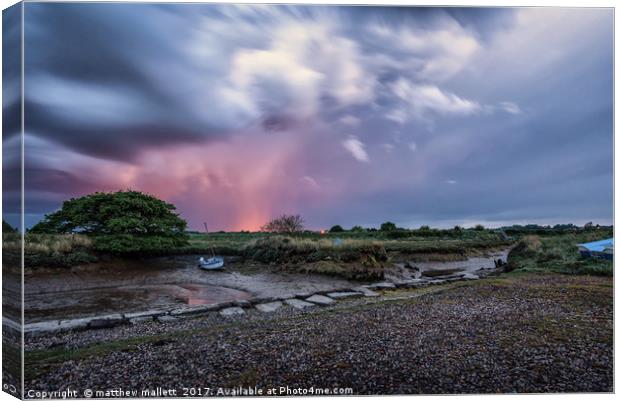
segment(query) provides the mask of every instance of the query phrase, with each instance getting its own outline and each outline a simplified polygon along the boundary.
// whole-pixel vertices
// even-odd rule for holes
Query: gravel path
[[[500,278],[448,285],[437,290],[400,290],[387,292],[379,299],[355,299],[308,311],[294,311],[289,307],[270,315],[254,313],[228,318],[212,316],[162,324],[154,323],[45,337],[28,344],[26,389],[35,390],[59,390],[70,386],[80,392],[87,388],[95,390],[177,388],[177,396],[183,395],[183,388],[230,388],[248,386],[264,389],[283,386],[291,388],[351,388],[354,394],[375,394],[537,392],[613,392],[613,280],[609,278],[551,275],[508,275]]]

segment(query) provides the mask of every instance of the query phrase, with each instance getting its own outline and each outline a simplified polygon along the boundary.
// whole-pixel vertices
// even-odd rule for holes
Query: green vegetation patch
[[[580,255],[576,244],[608,238],[614,234],[606,230],[561,234],[550,236],[527,235],[522,238],[508,256],[508,268],[524,271],[543,272],[553,272],[567,274],[584,274],[604,276],[613,276],[613,262],[608,260],[585,258]]]
[[[367,240],[347,240],[333,241],[326,239],[312,240],[312,239],[283,236],[271,236],[254,240],[244,248],[243,254],[245,258],[267,264],[274,264],[287,269],[293,268],[306,272],[341,276],[346,278],[364,280],[371,280],[384,278],[384,265],[388,259],[386,251],[381,243]]]

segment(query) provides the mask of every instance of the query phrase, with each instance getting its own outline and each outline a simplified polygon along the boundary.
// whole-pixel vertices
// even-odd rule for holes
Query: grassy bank
[[[232,233],[190,234],[186,246],[170,247],[152,252],[129,255],[120,255],[120,257],[149,257],[184,254],[208,254],[213,251],[217,254],[227,256],[238,256],[247,261],[286,267],[305,265],[306,270],[342,275],[344,271],[360,271],[379,268],[389,255],[392,260],[447,260],[462,259],[468,255],[479,254],[489,249],[507,246],[510,242],[501,239],[497,233],[489,230],[404,230],[388,232],[374,231],[331,233],[305,232],[292,235],[282,235],[259,232],[255,233],[239,232]],[[98,251],[96,237],[76,234],[57,235],[28,233],[25,237],[25,261],[28,268],[49,267],[66,267],[94,262],[107,253]],[[20,238],[18,234],[5,234],[3,241],[3,252],[8,261],[19,262]],[[374,271],[369,277],[378,277]],[[356,265],[345,267],[343,263]]]
[[[191,234],[186,245],[131,257],[148,257],[181,254],[210,254],[213,249],[216,254],[241,257],[245,262],[271,266],[277,269],[335,275],[353,279],[368,280],[381,279],[388,262],[435,260],[439,261],[458,260],[508,246],[518,241],[509,258],[511,268],[526,271],[546,271],[575,274],[612,275],[613,270],[611,261],[581,258],[577,251],[576,244],[613,236],[613,231],[607,229],[539,235],[525,235],[511,239],[507,239],[494,230],[404,230],[393,232],[374,231],[329,233],[306,232],[293,235],[242,232],[232,233]],[[25,262],[27,268],[35,269],[41,267],[67,267],[95,262],[106,254],[97,251],[92,237],[76,234],[56,235],[28,233],[25,238]],[[5,234],[3,238],[3,255],[7,264],[19,262],[20,238],[18,234]]]
[[[230,233],[196,234],[190,236],[189,245],[181,251],[188,253],[208,253],[212,246],[216,254],[235,255],[243,257],[246,261],[272,265],[279,269],[340,276],[350,279],[367,280],[382,279],[388,262],[419,260],[459,260],[471,255],[477,255],[489,250],[508,246],[511,241],[505,241],[495,232],[484,230],[463,230],[459,232],[460,237],[455,237],[455,230],[430,230],[426,232],[412,231],[398,231],[398,236],[391,232],[381,232],[307,233],[295,234],[294,236],[259,233]]]
[[[303,254],[310,248],[318,248],[324,251],[332,249],[359,249],[375,244],[379,244],[390,254],[412,255],[449,254],[469,255],[477,251],[509,245],[511,241],[503,240],[499,234],[493,231],[461,230],[456,235],[454,230],[429,230],[427,234],[423,229],[391,232],[357,232],[327,233],[323,234],[307,232],[293,235],[286,235],[292,239],[288,247],[294,246]],[[213,248],[217,254],[242,256],[247,255],[248,248],[254,248],[261,245],[271,247],[272,243],[264,240],[273,237],[282,237],[281,235],[264,233],[214,233],[212,234],[195,234],[191,235],[187,246],[177,250],[186,253],[203,253]]]
[[[577,250],[576,244],[612,237],[614,233],[609,230],[587,232],[563,234],[551,236],[528,235],[523,237],[509,255],[508,260],[510,268],[523,271],[540,272],[554,272],[568,274],[585,274],[609,276],[613,275],[613,261],[581,257]]]

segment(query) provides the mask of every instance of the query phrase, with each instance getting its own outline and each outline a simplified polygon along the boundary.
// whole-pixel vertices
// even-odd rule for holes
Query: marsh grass
[[[209,254],[213,252],[219,255],[240,257],[244,260],[263,264],[278,265],[290,270],[298,267],[303,271],[358,277],[382,277],[384,264],[389,254],[392,261],[407,260],[459,260],[469,256],[482,254],[489,250],[507,246],[510,242],[502,241],[494,231],[462,230],[458,231],[448,230],[402,230],[395,233],[374,231],[327,233],[306,232],[289,235],[282,235],[259,232],[222,232],[205,234],[191,233],[187,245],[177,246],[164,246],[159,252],[152,251],[132,257],[152,257],[183,254]],[[97,249],[98,237],[75,234],[60,235],[27,233],[25,244],[25,266],[30,268],[47,267],[67,267],[96,261],[100,256],[107,254]],[[7,261],[13,260],[19,266],[21,245],[19,233],[3,235],[3,250]],[[363,270],[369,270],[368,275],[364,274]]]
[[[49,267],[67,267],[79,264],[93,262],[99,259],[92,252],[93,244],[92,239],[84,235],[76,234],[65,234],[61,235],[45,234],[33,234],[29,233],[25,235],[24,248],[24,260],[26,268]],[[9,262],[19,263],[21,251],[21,237],[19,233],[3,234],[3,256]]]
[[[183,248],[184,253],[198,253],[209,251],[211,247],[219,254],[244,256],[248,248],[258,245],[293,248],[300,252],[305,252],[310,250],[355,249],[376,245],[381,245],[388,253],[407,255],[462,255],[480,254],[486,250],[509,246],[512,242],[501,240],[495,232],[470,232],[464,230],[461,236],[456,239],[451,231],[446,230],[450,235],[426,237],[417,235],[415,231],[407,232],[407,236],[392,239],[388,233],[374,232],[367,232],[355,233],[351,232],[322,234],[314,233],[305,233],[292,236],[275,235],[264,233],[229,233],[195,234],[190,236],[189,245]],[[286,244],[282,244],[282,238],[288,238]]]
[[[92,241],[88,236],[77,234],[64,234],[60,235],[44,234],[27,234],[25,237],[25,243],[24,251],[27,253],[52,253],[56,252],[65,253],[69,253],[82,248],[92,248]],[[18,234],[5,234],[3,238],[3,249],[11,251],[21,251],[21,236]]]
[[[243,254],[246,259],[268,264],[274,264],[288,270],[298,270],[309,273],[316,273],[341,276],[346,278],[364,280],[383,279],[385,263],[388,259],[385,249],[380,242],[370,240],[354,239],[339,240],[299,238],[279,235],[256,239],[247,244],[243,249]]]

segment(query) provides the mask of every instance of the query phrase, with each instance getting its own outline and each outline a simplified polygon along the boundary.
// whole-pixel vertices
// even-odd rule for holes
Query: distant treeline
[[[350,229],[345,229],[338,224],[327,230],[318,231],[304,230],[294,234],[299,237],[313,237],[321,235],[334,236],[348,238],[371,237],[387,239],[398,239],[410,237],[439,237],[448,238],[479,237],[485,233],[498,235],[515,236],[532,234],[539,235],[565,233],[575,233],[599,230],[604,231],[613,231],[613,226],[597,225],[589,223],[584,226],[579,226],[572,224],[540,225],[534,224],[505,226],[497,228],[486,228],[480,224],[470,228],[457,227],[446,229],[432,228],[426,225],[416,229],[398,227],[392,223],[386,221],[380,228],[355,226]],[[210,235],[225,234],[243,234],[255,236],[262,236],[265,232],[240,231],[236,232],[216,231]],[[205,232],[195,231],[187,231],[191,235],[201,235]]]
[[[477,226],[473,228],[464,228],[457,226],[450,229],[435,229],[427,226],[423,226],[418,229],[410,229],[393,226],[382,226],[382,228],[364,228],[356,226],[348,230],[343,229],[339,226],[335,226],[328,230],[315,231],[311,230],[305,230],[288,234],[300,238],[336,237],[343,238],[365,238],[388,239],[402,239],[418,237],[453,238],[464,238],[497,237],[499,233],[495,230],[488,230],[481,226]],[[233,235],[244,235],[252,237],[262,237],[271,234],[266,232],[252,232],[248,231],[232,232],[218,231],[209,234],[210,237]],[[187,231],[191,235],[204,235],[204,232],[194,231]]]
[[[508,235],[519,235],[526,234],[547,235],[561,233],[575,233],[600,230],[601,231],[609,231],[613,234],[613,225],[610,226],[588,223],[583,226],[577,226],[573,224],[557,224],[552,226],[548,225],[543,226],[535,224],[506,226],[499,229],[506,233]]]

